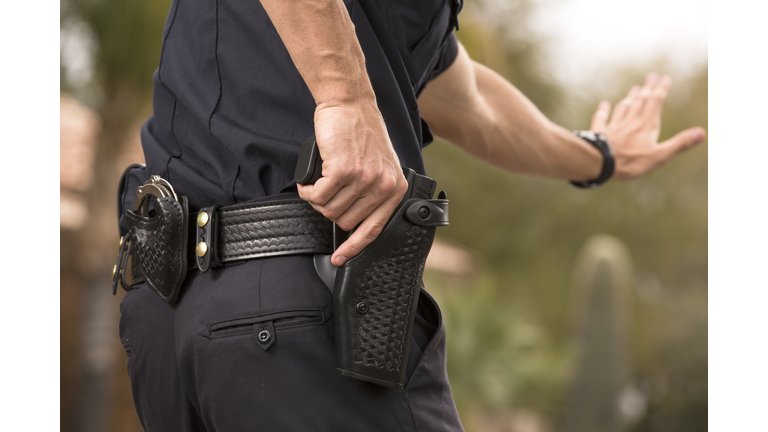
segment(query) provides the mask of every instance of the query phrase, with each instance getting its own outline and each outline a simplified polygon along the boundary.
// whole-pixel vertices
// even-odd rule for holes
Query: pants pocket
[[[406,371],[406,379],[410,379],[417,367],[421,364],[423,355],[434,343],[435,336],[441,324],[441,317],[439,308],[433,298],[422,288],[420,293],[411,341],[411,346]]]
[[[210,324],[207,329],[205,336],[211,339],[215,339],[239,336],[252,335],[257,346],[265,350],[269,349],[277,340],[277,330],[285,330],[302,327],[324,324],[330,317],[321,309],[316,309],[299,309],[276,312],[262,315],[231,319]]]

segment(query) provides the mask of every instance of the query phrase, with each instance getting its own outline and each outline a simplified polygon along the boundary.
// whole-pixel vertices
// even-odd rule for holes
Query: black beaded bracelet
[[[574,135],[586,141],[598,149],[603,156],[603,162],[602,169],[598,177],[592,180],[584,181],[570,181],[570,183],[579,188],[595,188],[605,183],[613,174],[615,166],[615,159],[610,145],[605,135],[601,133],[597,133],[590,131],[573,131]]]

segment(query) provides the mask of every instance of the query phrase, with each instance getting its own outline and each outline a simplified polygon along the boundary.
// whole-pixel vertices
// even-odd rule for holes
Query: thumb
[[[704,140],[706,133],[702,127],[694,127],[686,130],[682,131],[665,141],[660,143],[659,146],[665,156],[663,160],[667,160],[676,154],[688,149]]]

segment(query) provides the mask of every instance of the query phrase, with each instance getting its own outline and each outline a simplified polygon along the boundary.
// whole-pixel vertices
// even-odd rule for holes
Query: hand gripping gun
[[[404,167],[403,172],[408,184],[408,190],[378,237],[359,254],[337,268],[330,263],[330,255],[315,255],[314,260],[317,273],[333,293],[334,319],[337,370],[343,375],[397,389],[403,389],[414,321],[425,263],[434,238],[436,226],[448,226],[448,203],[445,192],[440,192],[437,199],[431,199],[436,187],[436,181]],[[294,179],[300,184],[314,184],[322,175],[322,163],[316,141],[314,135],[302,144]],[[349,235],[334,224],[334,250]]]

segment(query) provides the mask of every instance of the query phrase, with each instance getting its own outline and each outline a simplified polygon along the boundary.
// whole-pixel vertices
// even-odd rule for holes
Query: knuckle
[[[299,185],[298,189],[298,193],[301,199],[305,200],[303,201],[311,202],[311,195],[306,188],[301,185]]]
[[[356,167],[352,165],[343,165],[337,168],[336,176],[343,182],[346,183],[350,179],[354,178],[356,175]]]
[[[306,200],[308,202],[313,205],[319,205],[316,198],[316,192],[306,193],[302,198]]]
[[[332,220],[332,221],[337,219],[341,216],[339,212],[335,209],[331,208],[324,208],[321,212],[326,218]]]
[[[407,192],[408,188],[408,183],[405,181],[401,181],[397,183],[396,188],[396,192],[399,197],[402,197]]]
[[[365,246],[366,245],[359,245],[355,243],[356,244],[351,243],[347,245],[347,251],[345,251],[346,256],[350,257],[358,255],[362,250]]]
[[[312,194],[311,200],[310,202],[317,205],[322,206],[324,206],[328,201],[328,199],[321,193],[319,192],[315,192],[317,193]]]
[[[363,185],[368,186],[375,183],[376,181],[377,176],[375,172],[369,170],[365,170],[360,173],[358,177]]]
[[[385,195],[389,195],[393,193],[397,187],[397,183],[395,179],[390,176],[384,176],[380,181],[378,185],[379,191]]]
[[[350,231],[355,228],[355,224],[348,220],[338,220],[336,221],[337,225],[343,230],[346,231]]]
[[[371,242],[377,238],[379,234],[383,231],[384,225],[382,222],[376,222],[371,224],[366,233],[364,237],[367,241]]]

